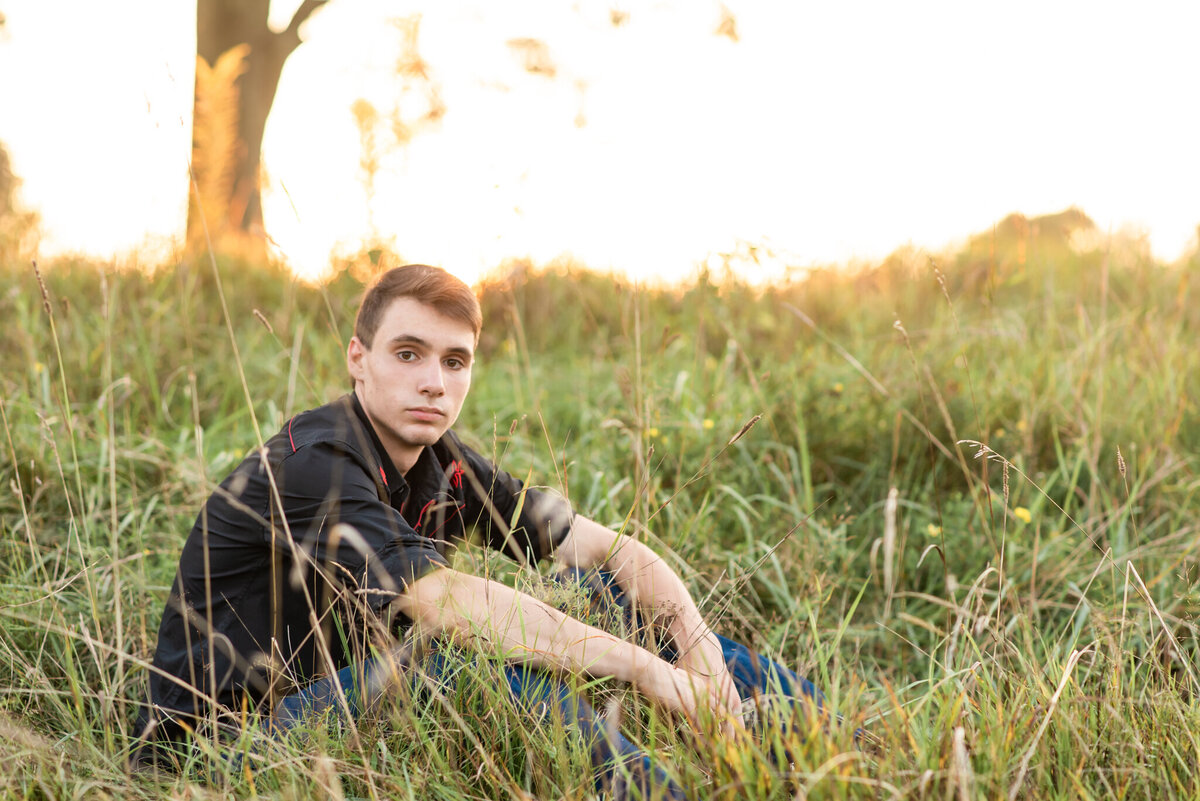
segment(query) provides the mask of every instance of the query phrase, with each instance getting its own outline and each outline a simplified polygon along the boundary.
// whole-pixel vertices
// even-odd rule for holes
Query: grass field
[[[1200,332],[1200,262],[1166,266],[1110,241],[1082,251],[1035,238],[965,250],[938,263],[911,253],[859,272],[820,271],[763,290],[728,281],[655,292],[587,272],[536,274],[521,270],[482,289],[486,323],[472,395],[457,429],[511,472],[565,492],[581,512],[653,543],[677,566],[719,630],[795,666],[827,691],[844,724],[720,737],[710,726],[684,727],[639,704],[630,689],[600,683],[588,690],[698,798],[1200,798],[1200,666],[1197,661]],[[487,666],[437,705],[397,704],[353,733],[282,746],[252,772],[208,764],[209,779],[130,777],[122,767],[157,625],[183,539],[211,486],[291,415],[347,391],[343,352],[361,285],[346,273],[321,289],[295,283],[275,267],[196,261],[141,274],[66,262],[44,267],[44,290],[28,264],[2,265],[0,407],[0,798],[589,798],[587,754],[553,727],[532,728],[494,692]],[[878,746],[856,748],[854,728],[868,728]],[[511,579],[537,593],[539,577],[526,571]],[[457,557],[474,565],[493,562],[470,548]]]

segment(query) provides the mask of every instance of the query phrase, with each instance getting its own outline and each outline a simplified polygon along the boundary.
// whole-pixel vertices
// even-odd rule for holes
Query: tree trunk
[[[248,45],[249,51],[232,83],[237,97],[235,136],[221,140],[234,152],[217,154],[197,152],[214,140],[196,129],[205,117],[201,107],[205,100],[198,67],[193,135],[193,162],[227,165],[228,180],[201,181],[196,167],[196,187],[189,193],[188,242],[212,240],[214,246],[229,235],[248,236],[261,243],[264,236],[259,176],[263,135],[285,61],[300,44],[299,26],[329,0],[303,0],[285,31],[273,32],[268,25],[269,0],[197,0],[197,56],[213,68],[220,57],[238,45]]]

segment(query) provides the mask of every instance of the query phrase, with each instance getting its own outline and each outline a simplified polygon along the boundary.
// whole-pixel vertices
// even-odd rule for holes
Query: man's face
[[[387,307],[369,350],[356,336],[351,340],[347,352],[348,369],[355,383],[355,391],[384,446],[399,471],[405,474],[416,461],[422,448],[437,441],[456,420],[470,386],[475,340],[474,332],[469,325],[441,314],[431,306],[411,298],[398,298]]]

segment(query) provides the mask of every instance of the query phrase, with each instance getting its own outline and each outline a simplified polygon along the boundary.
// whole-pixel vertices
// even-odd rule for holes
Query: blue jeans
[[[537,717],[550,711],[581,736],[589,748],[598,791],[610,790],[617,799],[626,797],[623,787],[638,786],[644,798],[686,798],[676,783],[641,750],[598,716],[590,704],[558,677],[549,672],[522,665],[506,664],[502,668],[517,706]],[[356,719],[379,700],[384,683],[380,674],[391,669],[383,660],[370,659],[343,669],[334,677],[323,678],[278,702],[269,724],[275,733],[282,736],[306,718],[346,710]],[[743,700],[772,696],[816,714],[825,713],[823,695],[805,678],[734,641],[717,635],[736,689]],[[574,568],[553,577],[558,581],[583,587],[592,612],[615,614],[628,625],[637,627],[642,621],[609,572],[595,570],[584,572]],[[420,673],[436,682],[445,684],[463,664],[435,646],[419,659]],[[677,654],[668,642],[657,649],[664,659],[674,662]]]

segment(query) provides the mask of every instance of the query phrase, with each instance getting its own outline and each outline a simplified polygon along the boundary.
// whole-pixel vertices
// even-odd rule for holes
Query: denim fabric
[[[652,760],[619,732],[613,731],[588,703],[559,678],[549,672],[518,665],[503,666],[510,690],[519,706],[536,718],[550,711],[588,743],[598,792],[610,791],[614,798],[626,798],[628,786],[636,786],[645,798],[685,799],[682,789]],[[381,698],[384,672],[390,669],[386,663],[372,658],[358,665],[352,665],[278,702],[270,722],[271,730],[280,737],[306,719],[323,715],[340,717],[346,710],[355,720]],[[804,712],[827,714],[823,695],[806,678],[730,639],[717,635],[735,686],[743,700],[774,698],[791,708],[801,704]],[[553,577],[557,581],[585,588],[591,614],[613,613],[631,630],[640,627],[643,622],[609,572],[571,569]],[[448,683],[455,671],[464,668],[461,660],[451,658],[435,646],[420,658],[421,674],[439,683]],[[667,642],[658,648],[663,658],[673,662],[677,658],[673,647]],[[421,692],[414,676],[414,691]]]

